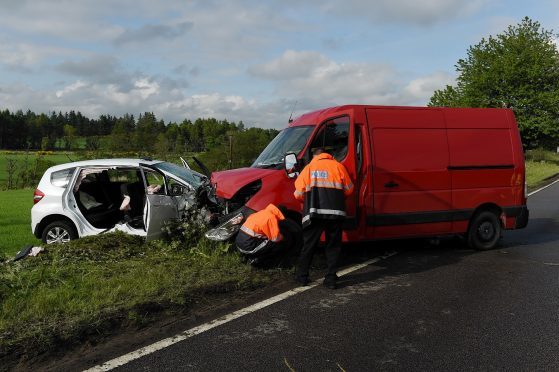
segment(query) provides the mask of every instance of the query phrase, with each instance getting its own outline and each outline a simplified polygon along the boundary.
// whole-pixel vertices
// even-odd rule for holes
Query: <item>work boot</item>
[[[328,288],[333,290],[337,288],[337,280],[339,278],[335,275],[331,276],[326,276],[323,282],[323,285]]]
[[[304,277],[296,276],[295,279],[295,281],[298,285],[303,286],[308,286],[310,282],[310,281],[308,277]]]

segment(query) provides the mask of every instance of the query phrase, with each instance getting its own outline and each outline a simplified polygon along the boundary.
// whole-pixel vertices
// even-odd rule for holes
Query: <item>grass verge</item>
[[[547,183],[547,179],[556,175],[559,174],[559,164],[554,162],[544,161],[526,161],[526,179],[529,189],[532,190],[544,185]]]
[[[27,189],[18,190],[0,191],[0,255],[4,254],[12,256],[22,248],[25,244],[40,244],[41,242],[35,238],[31,231],[31,220],[30,211],[33,204],[33,190]]]
[[[209,294],[249,290],[268,284],[279,271],[259,271],[244,263],[238,254],[228,252],[228,245],[211,242],[203,239],[193,248],[187,248],[176,242],[168,244],[161,241],[146,243],[140,238],[118,233],[80,239],[65,245],[50,245],[47,252],[12,263],[0,264],[0,361],[4,358],[24,355],[28,357],[50,350],[58,346],[73,344],[90,335],[112,333],[122,324],[142,324],[159,311],[172,309],[183,311],[199,298]]]

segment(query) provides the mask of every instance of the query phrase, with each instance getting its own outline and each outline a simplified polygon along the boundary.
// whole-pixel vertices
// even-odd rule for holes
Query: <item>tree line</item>
[[[113,152],[136,152],[140,154],[174,154],[194,152],[199,153],[224,145],[229,145],[231,141],[242,142],[244,137],[254,140],[253,145],[261,147],[263,142],[267,143],[279,132],[273,129],[245,128],[242,120],[238,123],[212,118],[199,118],[193,121],[186,119],[179,123],[173,122],[165,123],[150,112],[139,115],[137,119],[128,113],[122,116],[101,115],[98,119],[91,119],[75,111],[44,114],[37,114],[29,110],[25,113],[20,111],[11,112],[7,109],[0,112],[0,149],[13,150],[99,150],[103,144]]]
[[[510,26],[502,33],[484,38],[477,44],[470,47],[465,58],[459,59],[455,67],[457,74],[456,84],[447,86],[443,89],[435,91],[430,100],[429,106],[462,107],[480,107],[509,108],[514,111],[519,126],[524,148],[540,148],[555,149],[559,144],[559,52],[557,46],[557,36],[553,31],[544,29],[538,22],[526,17],[519,24]]]

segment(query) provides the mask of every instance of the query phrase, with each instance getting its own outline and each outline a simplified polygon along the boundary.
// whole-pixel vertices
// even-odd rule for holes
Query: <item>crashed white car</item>
[[[48,169],[43,176],[34,194],[34,205],[31,211],[32,220],[31,225],[34,235],[45,243],[63,243],[80,237],[118,230],[152,239],[160,237],[162,233],[162,226],[165,221],[182,218],[185,211],[199,201],[202,196],[206,198],[206,202],[211,199],[211,188],[207,177],[190,169],[183,160],[184,167],[168,162],[145,159],[103,159],[74,162],[55,166]]]

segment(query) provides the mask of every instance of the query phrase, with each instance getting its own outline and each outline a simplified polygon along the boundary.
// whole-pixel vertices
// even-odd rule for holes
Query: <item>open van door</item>
[[[308,157],[312,157],[312,152],[315,148],[322,147],[326,149],[335,159],[345,166],[352,179],[353,184],[358,186],[359,184],[357,167],[362,165],[356,162],[357,156],[361,154],[362,150],[356,146],[351,144],[355,142],[356,132],[355,126],[351,124],[349,113],[329,119],[322,123],[310,146],[311,153]],[[358,226],[358,211],[357,204],[358,188],[356,187],[353,195],[346,199],[346,209],[347,215],[344,224],[344,230],[355,230]],[[358,145],[361,146],[361,141]]]
[[[168,195],[164,175],[157,171],[145,165],[140,166],[146,192],[146,202],[144,208],[144,224],[146,231],[146,241],[158,239],[162,234],[162,228],[165,222],[171,220],[178,218],[178,206],[175,198]]]

